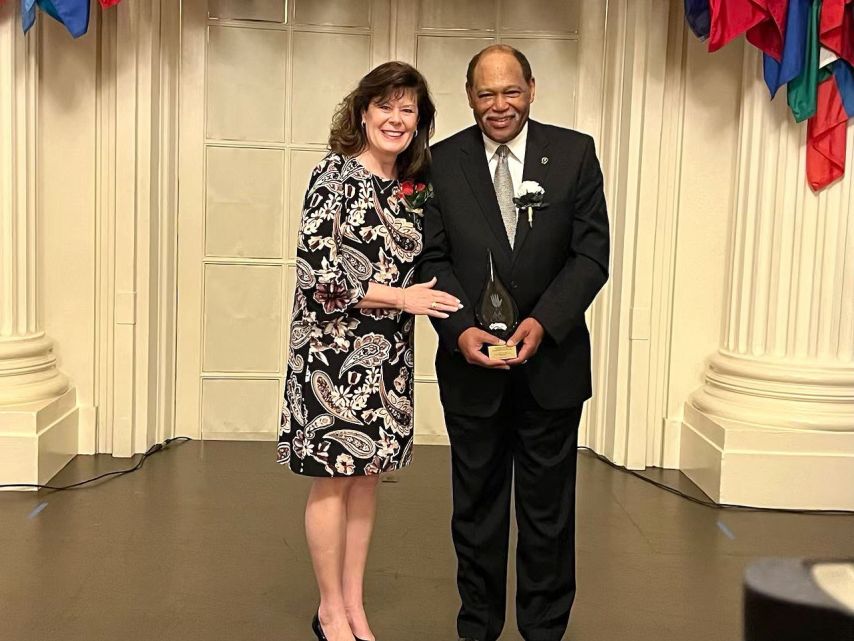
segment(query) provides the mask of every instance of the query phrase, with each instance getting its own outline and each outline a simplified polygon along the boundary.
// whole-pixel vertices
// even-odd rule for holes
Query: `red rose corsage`
[[[426,183],[409,180],[404,180],[400,185],[398,194],[406,210],[422,217],[424,205],[433,197],[433,190],[432,185]]]

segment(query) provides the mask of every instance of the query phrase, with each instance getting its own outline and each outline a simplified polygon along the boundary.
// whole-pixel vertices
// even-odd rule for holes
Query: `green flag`
[[[815,114],[817,106],[817,95],[819,64],[819,29],[821,5],[822,0],[813,0],[810,11],[807,33],[806,49],[804,53],[804,65],[801,74],[787,84],[787,100],[796,122],[801,122],[811,117]]]

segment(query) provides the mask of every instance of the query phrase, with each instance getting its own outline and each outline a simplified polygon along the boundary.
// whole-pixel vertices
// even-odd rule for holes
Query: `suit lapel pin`
[[[549,158],[547,157],[542,157],[541,160],[541,164],[544,165],[545,165],[549,162]]]

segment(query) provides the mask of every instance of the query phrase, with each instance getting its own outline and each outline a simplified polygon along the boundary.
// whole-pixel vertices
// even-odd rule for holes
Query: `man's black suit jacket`
[[[464,330],[475,325],[474,309],[487,278],[489,248],[498,274],[518,304],[521,319],[531,316],[541,323],[546,333],[538,352],[527,364],[518,366],[525,375],[534,399],[547,410],[578,406],[592,394],[589,334],[583,314],[608,277],[609,231],[602,176],[592,137],[575,131],[529,121],[523,175],[523,180],[536,181],[544,188],[547,207],[534,211],[533,226],[529,227],[527,212],[520,214],[513,250],[508,242],[489,169],[481,131],[476,125],[432,146],[432,182],[436,194],[424,210],[424,250],[418,267],[421,282],[437,276],[437,288],[459,296],[465,307],[443,320],[431,319],[441,341],[435,358],[441,397],[446,412],[483,417],[496,413],[509,379],[508,371],[491,370],[468,364],[458,350],[457,339]]]

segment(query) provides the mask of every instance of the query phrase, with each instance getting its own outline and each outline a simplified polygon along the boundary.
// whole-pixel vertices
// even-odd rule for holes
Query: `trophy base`
[[[517,346],[499,345],[491,345],[487,347],[488,356],[493,359],[507,360],[517,358]]]

